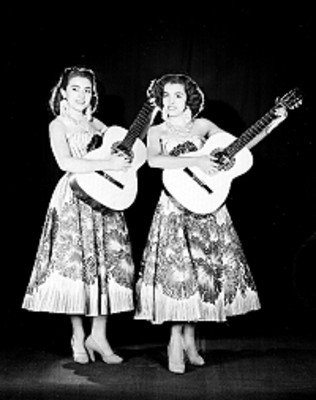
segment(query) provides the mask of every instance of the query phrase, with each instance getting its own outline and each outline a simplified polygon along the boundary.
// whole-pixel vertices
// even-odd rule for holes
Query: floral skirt
[[[216,321],[220,322],[226,320],[228,316],[243,314],[261,308],[255,284],[237,235],[226,207],[222,207],[214,213],[206,215],[198,215],[183,209],[174,199],[163,191],[155,211],[149,234],[148,241],[143,254],[142,264],[136,287],[137,291],[137,302],[135,318],[148,320],[159,325],[166,321]]]
[[[76,197],[69,185],[69,175],[65,174],[57,185],[49,205],[33,268],[22,306],[24,308],[33,311],[95,316],[134,310],[133,292],[134,276],[134,267],[128,233],[123,213],[110,210],[103,212],[94,210],[87,204]]]

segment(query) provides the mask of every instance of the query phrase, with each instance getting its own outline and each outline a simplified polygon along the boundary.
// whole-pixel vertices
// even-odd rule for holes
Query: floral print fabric
[[[225,205],[212,214],[204,215],[195,214],[183,208],[170,194],[163,190],[156,208],[153,218],[137,284],[137,304],[136,319],[146,319],[158,324],[168,321],[225,321],[228,316],[242,314],[259,309],[260,305],[254,281],[248,265],[239,239]],[[188,143],[188,138],[176,141],[173,136],[170,141],[166,136],[164,143],[164,150],[171,153],[180,147],[192,148]],[[199,147],[204,143],[195,137],[191,145]]]
[[[110,210],[100,212],[95,210],[76,196],[70,186],[70,174],[66,173],[59,181],[52,196],[48,209],[34,265],[26,292],[22,307],[34,311],[43,311],[55,313],[80,314],[95,316],[133,310],[133,291],[134,267],[128,233],[123,213]],[[87,152],[87,148],[92,139],[99,134],[91,125],[88,131],[75,129],[67,131],[67,137],[72,154],[77,157],[83,157]]]

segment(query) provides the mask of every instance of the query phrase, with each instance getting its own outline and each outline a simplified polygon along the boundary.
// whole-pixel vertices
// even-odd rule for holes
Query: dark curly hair
[[[63,98],[61,91],[61,89],[66,90],[68,84],[70,80],[74,77],[80,77],[87,78],[91,82],[92,90],[92,95],[90,104],[92,114],[97,109],[98,101],[98,97],[96,80],[95,73],[90,69],[83,67],[74,66],[65,68],[60,77],[57,83],[53,88],[51,92],[51,96],[49,101],[49,105],[52,112],[54,116],[58,116],[60,113],[60,103]]]
[[[166,74],[160,78],[152,81],[147,91],[147,95],[154,98],[157,106],[162,110],[163,106],[163,102],[164,88],[167,83],[178,84],[182,84],[187,96],[187,100],[186,104],[191,110],[193,118],[195,117],[203,110],[204,106],[204,95],[198,85],[193,79],[188,76],[184,74]]]

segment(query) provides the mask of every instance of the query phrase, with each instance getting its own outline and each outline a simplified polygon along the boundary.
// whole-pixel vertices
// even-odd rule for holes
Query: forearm
[[[269,131],[265,129],[263,131],[248,143],[246,147],[250,150],[252,148],[257,144],[269,134]]]
[[[274,122],[270,124],[260,133],[253,139],[248,143],[247,148],[250,150],[252,148],[261,141],[272,132],[272,130],[276,128],[282,121],[272,121]]]
[[[252,140],[248,143],[247,148],[250,149],[253,147],[263,139],[277,127],[287,116],[287,111],[285,108],[281,107],[275,111],[275,117],[263,130],[260,134],[259,134]]]
[[[156,155],[154,156],[149,156],[148,159],[148,163],[152,168],[171,169],[178,169],[188,167],[196,166],[197,164],[197,157],[182,156],[176,157],[178,156],[160,155]]]
[[[60,169],[66,172],[77,173],[88,173],[101,170],[112,170],[112,164],[110,160],[95,160],[83,159],[71,157],[66,157],[62,159],[64,160],[58,162]]]

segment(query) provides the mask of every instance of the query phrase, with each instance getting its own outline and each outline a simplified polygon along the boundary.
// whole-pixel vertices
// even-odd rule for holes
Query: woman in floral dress
[[[89,363],[89,357],[94,361],[97,352],[106,363],[120,363],[123,359],[114,353],[107,339],[106,330],[108,315],[134,310],[133,291],[134,267],[128,233],[123,213],[110,210],[96,210],[76,195],[70,185],[72,173],[88,173],[101,170],[124,170],[129,168],[129,161],[120,155],[111,155],[108,159],[90,160],[84,157],[106,133],[108,127],[92,115],[97,108],[98,98],[94,71],[86,68],[72,67],[64,70],[51,95],[50,106],[55,117],[49,125],[50,142],[57,164],[65,173],[58,182],[49,205],[34,265],[26,292],[22,307],[31,311],[68,314],[71,320],[73,332],[71,342],[74,360],[79,363]],[[91,333],[86,339],[82,316],[91,316]]]
[[[163,188],[154,214],[139,276],[137,282],[137,304],[135,318],[147,320],[158,325],[168,321],[172,324],[168,349],[168,368],[173,373],[185,373],[185,353],[189,363],[200,366],[205,363],[198,351],[195,339],[195,326],[198,321],[226,321],[227,317],[246,313],[261,308],[255,284],[230,216],[225,205],[206,215],[196,214],[184,208]],[[209,156],[187,157],[182,154],[201,148],[207,138],[222,131],[218,126],[204,118],[197,118],[198,113],[202,110],[204,101],[203,94],[197,84],[189,76],[178,74],[168,74],[152,82],[150,89],[162,114],[163,122],[150,128],[148,134],[148,162],[151,167],[164,169],[197,166],[207,173],[212,174],[219,170],[215,159]]]

